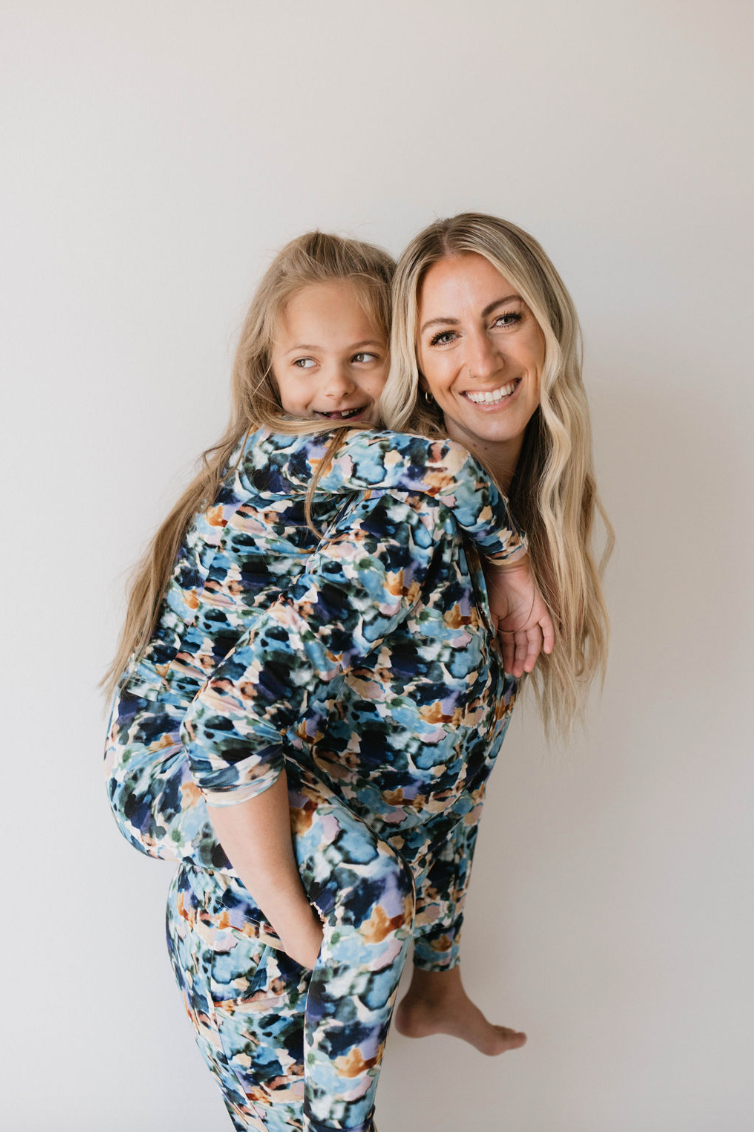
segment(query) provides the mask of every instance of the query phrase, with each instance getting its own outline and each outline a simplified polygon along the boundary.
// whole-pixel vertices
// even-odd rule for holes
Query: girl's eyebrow
[[[521,296],[517,294],[512,294],[498,299],[487,305],[481,313],[481,317],[485,318],[498,306],[514,300],[521,300]],[[427,328],[436,324],[453,325],[458,325],[460,320],[450,317],[439,317],[428,320],[424,323],[419,332],[423,333]]]
[[[367,339],[355,343],[348,347],[349,350],[356,350],[365,346],[373,346],[382,347],[384,344],[380,340],[374,339]]]
[[[287,352],[286,350],[286,355],[295,352],[303,350],[317,351],[320,347],[310,344],[298,344],[291,347]]]
[[[367,339],[350,345],[345,349],[350,350],[356,350],[362,347],[371,345],[382,348],[383,344],[380,340],[374,339]],[[286,355],[303,350],[316,352],[323,347],[311,344],[298,344],[286,351]]]

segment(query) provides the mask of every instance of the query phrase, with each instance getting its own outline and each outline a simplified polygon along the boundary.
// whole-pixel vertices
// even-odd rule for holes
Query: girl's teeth
[[[516,386],[516,382],[511,383],[494,391],[474,393],[466,393],[466,396],[474,403],[496,403],[508,396],[513,392]]]
[[[353,416],[362,411],[364,406],[350,410],[338,412],[325,413],[321,414],[331,419],[348,419]]]

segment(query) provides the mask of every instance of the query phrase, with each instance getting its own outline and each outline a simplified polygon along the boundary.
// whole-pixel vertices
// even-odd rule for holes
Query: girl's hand
[[[547,607],[534,582],[528,555],[511,564],[500,565],[484,562],[484,569],[493,626],[501,638],[505,671],[517,678],[532,671],[541,652],[551,654],[554,644],[554,626]]]

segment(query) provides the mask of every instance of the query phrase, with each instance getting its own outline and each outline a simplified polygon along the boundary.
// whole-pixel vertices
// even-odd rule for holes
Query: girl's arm
[[[344,441],[317,483],[316,493],[345,495],[366,490],[409,492],[435,499],[449,509],[458,525],[490,560],[500,562],[512,561],[526,553],[526,539],[510,514],[507,501],[475,458],[457,442],[383,430],[347,430]],[[250,488],[280,495],[296,495],[306,491],[325,457],[333,433],[297,436],[259,432],[247,447],[239,471]]]
[[[474,807],[458,821],[440,850],[435,856],[425,878],[417,885],[416,902],[414,966],[425,970],[442,971],[456,967],[460,961],[460,936],[463,919],[463,913],[484,799],[484,786],[477,791]]]
[[[374,649],[414,609],[437,545],[440,505],[427,499],[366,493],[331,530],[331,536],[310,558],[307,569],[268,611],[260,615],[193,701],[180,730],[195,780],[203,791],[221,841],[239,876],[288,948],[305,923],[301,884],[294,879],[288,814],[273,800],[260,801],[279,780],[284,766],[284,741],[290,749],[304,745],[307,724],[316,727],[316,719],[307,720],[307,708],[316,694],[333,706],[344,674]],[[265,828],[270,840],[265,848]]]

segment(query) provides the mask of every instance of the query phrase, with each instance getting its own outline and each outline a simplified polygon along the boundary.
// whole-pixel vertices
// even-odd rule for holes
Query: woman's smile
[[[516,378],[512,382],[491,390],[466,390],[461,395],[478,407],[486,411],[491,411],[509,405],[521,383],[521,378]]]

